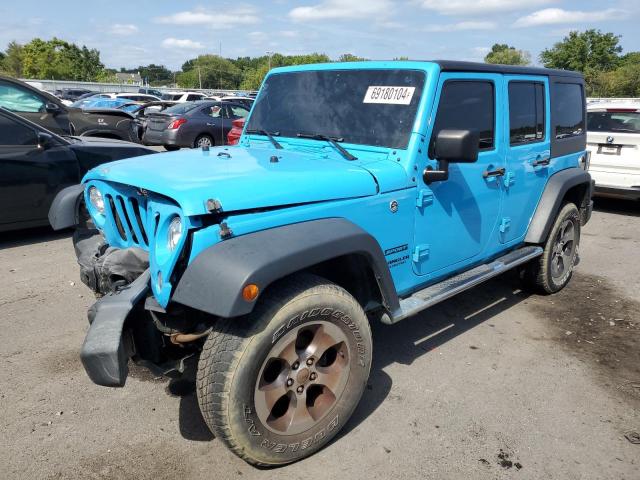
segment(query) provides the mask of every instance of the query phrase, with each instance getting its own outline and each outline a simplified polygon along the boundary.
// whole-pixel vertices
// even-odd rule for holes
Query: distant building
[[[137,85],[142,85],[142,79],[139,73],[129,73],[117,72],[116,74],[117,82],[119,83]]]

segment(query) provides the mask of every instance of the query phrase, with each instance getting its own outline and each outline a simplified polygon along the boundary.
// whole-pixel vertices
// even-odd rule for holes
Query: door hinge
[[[433,193],[427,190],[422,189],[418,193],[417,199],[416,201],[416,205],[418,208],[422,208],[433,203]]]
[[[514,184],[515,182],[515,174],[512,172],[506,172],[503,179],[504,186],[507,188]]]
[[[502,233],[505,233],[510,227],[511,220],[509,217],[505,217],[503,218],[502,219],[499,227],[499,231]]]
[[[412,259],[414,263],[419,263],[427,258],[428,258],[430,250],[430,245],[426,244],[422,244],[415,247],[413,252]]]

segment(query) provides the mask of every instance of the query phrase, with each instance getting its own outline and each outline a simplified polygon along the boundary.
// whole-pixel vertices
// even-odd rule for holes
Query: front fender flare
[[[82,196],[84,189],[84,185],[80,184],[66,187],[57,194],[52,203],[48,213],[49,222],[54,230],[59,230],[76,226],[78,222],[78,209],[79,205],[82,200]]]
[[[273,282],[286,276],[325,261],[351,254],[360,254],[367,260],[374,273],[386,308],[394,312],[399,306],[398,296],[380,245],[371,235],[353,223],[341,218],[330,218],[287,225],[240,236],[225,240],[203,251],[189,265],[178,283],[172,301],[221,317],[233,317],[251,313],[255,303],[245,301],[242,297],[242,288],[249,283],[257,284],[262,293]]]

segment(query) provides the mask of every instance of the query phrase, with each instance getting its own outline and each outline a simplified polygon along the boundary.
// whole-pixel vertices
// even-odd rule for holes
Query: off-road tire
[[[538,293],[553,294],[564,288],[570,281],[577,258],[580,238],[581,220],[579,211],[575,204],[566,202],[560,210],[552,227],[547,240],[544,245],[543,255],[535,259],[525,266],[521,275],[525,288]],[[574,243],[568,256],[562,272],[559,276],[554,276],[552,263],[557,255],[561,230],[569,222],[572,226]]]
[[[301,274],[275,284],[259,299],[253,313],[241,318],[221,319],[206,341],[199,360],[197,376],[197,397],[204,420],[217,438],[242,459],[255,466],[274,466],[287,464],[311,455],[328,443],[345,424],[361,398],[369,376],[372,354],[371,328],[362,308],[350,294],[340,287],[320,277],[307,274]],[[341,381],[344,389],[321,417],[312,419],[315,423],[308,428],[303,422],[300,427],[308,429],[290,435],[276,431],[261,419],[255,402],[260,400],[259,383],[265,374],[271,353],[294,334],[297,343],[299,334],[319,324],[323,330],[345,334],[340,357],[349,368]],[[283,378],[293,377],[293,370],[284,368]],[[308,358],[298,368],[298,374],[306,369]],[[313,386],[307,384],[304,394],[310,393]],[[320,360],[316,359],[314,366],[320,371]],[[322,374],[317,372],[319,382]]]

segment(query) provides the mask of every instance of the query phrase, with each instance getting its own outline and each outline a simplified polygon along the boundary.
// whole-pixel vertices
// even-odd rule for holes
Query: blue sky
[[[202,53],[218,53],[221,44],[222,56],[229,57],[261,55],[270,50],[288,54],[323,52],[334,58],[343,53],[351,53],[373,59],[386,59],[402,56],[418,59],[436,59],[481,60],[493,43],[507,43],[530,52],[535,63],[540,51],[558,41],[572,29],[596,28],[622,35],[621,44],[625,51],[640,50],[640,0],[310,0],[300,1],[278,0],[270,2],[246,1],[229,2],[198,0],[167,1],[163,0],[63,0],[53,1],[33,0],[0,0],[0,50],[10,41],[27,42],[33,37],[50,38],[55,36],[100,50],[103,63],[110,67],[133,67],[150,63],[163,64],[175,70],[186,60]]]

